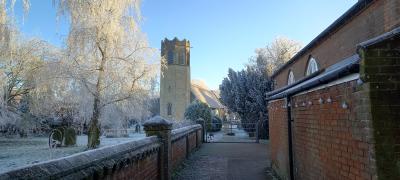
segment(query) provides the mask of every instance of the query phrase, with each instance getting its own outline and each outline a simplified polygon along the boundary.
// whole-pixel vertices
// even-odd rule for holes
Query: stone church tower
[[[190,79],[190,42],[185,39],[181,41],[176,38],[172,40],[164,39],[161,43],[161,55],[165,58],[166,62],[166,67],[162,67],[161,70],[162,74],[160,80],[160,115],[165,118],[171,120],[184,120],[184,115],[185,109],[189,106],[190,102],[190,90],[191,86]]]

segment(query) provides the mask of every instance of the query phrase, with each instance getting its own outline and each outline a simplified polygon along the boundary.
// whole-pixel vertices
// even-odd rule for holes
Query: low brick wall
[[[142,139],[129,142],[87,151],[79,153],[66,157],[48,161],[24,167],[1,174],[0,175],[0,180],[13,179],[160,179],[160,148],[161,146],[160,139],[155,136],[151,136]],[[197,136],[202,134],[200,125],[194,125],[172,131],[172,146],[180,150],[172,153],[172,157],[176,157],[175,167],[183,159],[188,156],[187,152],[190,152],[201,146],[201,141],[196,140],[202,138]],[[190,145],[186,147],[186,141]]]
[[[195,126],[190,126],[178,129],[172,131],[172,157],[171,155],[173,169],[177,168],[182,161],[195,149],[200,145],[201,141],[200,142],[196,139],[202,139],[200,138],[202,137],[197,135],[201,135],[201,128],[200,124]]]

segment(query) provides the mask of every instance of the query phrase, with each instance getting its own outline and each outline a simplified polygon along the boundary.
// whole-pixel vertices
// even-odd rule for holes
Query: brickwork
[[[269,103],[268,109],[269,115],[269,132],[270,142],[271,158],[272,168],[284,179],[289,179],[289,162],[288,153],[289,155],[288,146],[288,130],[287,115],[286,111],[283,107],[285,104],[285,100],[278,100]]]
[[[167,162],[162,163],[161,151],[163,142],[161,137],[151,136],[143,139],[83,152],[63,158],[41,163],[0,174],[0,180],[17,179],[141,179],[152,180],[169,178],[162,177],[161,170]],[[175,151],[166,149],[166,153],[172,153],[168,156],[183,158],[175,162],[174,167],[182,160],[187,157],[187,152],[191,152],[200,146],[202,142],[196,140],[201,139],[202,129],[200,125],[194,125],[171,131],[169,141]],[[186,150],[186,139],[189,143],[189,151]],[[176,139],[172,140],[171,135]],[[200,137],[195,136],[200,134]],[[149,130],[155,130],[154,128]]]
[[[268,108],[269,112],[271,151],[272,165],[279,175],[285,179],[289,177],[290,164],[293,164],[294,179],[400,179],[400,35],[400,0],[377,0],[373,1],[361,0],[357,5],[368,4],[351,17],[340,27],[331,32],[328,37],[318,42],[312,47],[279,72],[274,78],[277,82],[277,88],[286,86],[288,68],[293,71],[297,80],[303,78],[307,61],[310,55],[317,59],[321,69],[328,67],[352,55],[357,53],[361,59],[359,66],[359,73],[345,76],[346,73],[357,72],[356,68],[343,74],[337,74],[336,78],[327,84],[311,84],[313,89],[286,95],[290,96],[270,102]],[[287,114],[290,113],[292,134],[288,133]],[[288,145],[288,136],[292,137],[292,151]],[[285,108],[285,101],[288,98],[292,101]],[[293,157],[293,162],[287,161],[291,152]]]
[[[296,95],[291,98],[291,115],[293,120],[292,127],[293,146],[294,176],[299,179],[372,179],[376,177],[374,154],[371,125],[371,121],[368,120],[368,114],[360,111],[367,101],[362,93],[355,80],[343,83],[309,92]],[[269,103],[271,133],[270,131],[271,151],[271,157],[273,166],[279,166],[277,171],[280,176],[285,178],[289,176],[288,148],[287,116],[287,107],[285,107],[285,100],[279,100]]]
[[[180,163],[181,162],[186,158],[186,139],[184,138],[180,138],[180,139],[174,142],[173,141],[172,150],[172,166],[174,170]]]
[[[372,122],[374,131],[376,164],[378,172],[378,177],[381,179],[400,179],[400,91],[400,41],[398,36],[383,43],[379,43],[373,46],[360,49],[360,53],[362,56],[360,71],[361,78],[364,82],[363,87],[363,91],[370,101],[370,114],[369,118]]]
[[[120,169],[119,169],[114,172],[111,171],[109,174],[104,177],[104,179],[115,179],[122,180],[135,179],[152,180],[159,179],[158,168],[158,154],[153,154],[140,161],[137,161],[129,165],[125,166],[124,166]],[[96,179],[98,178],[93,178]]]
[[[294,120],[293,132],[294,154],[294,172],[296,177],[300,179],[319,179],[323,178],[330,179],[371,179],[375,174],[370,168],[372,164],[371,154],[372,148],[369,137],[369,122],[357,118],[357,107],[359,104],[357,93],[357,85],[356,81],[351,81],[319,90],[295,96],[292,99],[292,116]]]
[[[173,169],[177,168],[183,160],[185,160],[188,155],[197,148],[197,146],[201,144],[201,142],[196,142],[197,137],[196,136],[196,135],[200,135],[200,137],[198,137],[200,140],[201,135],[201,131],[198,131],[191,133],[187,136],[184,136],[179,138],[175,140],[173,140],[172,147],[172,165]]]
[[[382,34],[400,26],[400,1],[396,0],[375,0],[371,5],[351,19],[348,19],[347,22],[338,29],[333,32],[326,38],[316,44],[316,45],[283,69],[273,78],[277,83],[277,88],[283,87],[287,85],[288,73],[289,69],[293,71],[295,79],[298,80],[305,76],[306,68],[309,57],[312,56],[317,60],[321,69],[328,67],[356,53],[356,45],[362,42]]]
[[[189,153],[194,149],[195,149],[197,144],[196,143],[196,133],[191,133],[188,137],[188,142],[187,140],[188,144],[188,147]]]

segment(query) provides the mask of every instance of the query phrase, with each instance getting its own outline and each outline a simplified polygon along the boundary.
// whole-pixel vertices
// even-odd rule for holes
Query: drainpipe
[[[290,179],[292,180],[296,179],[294,177],[294,172],[293,167],[294,169],[293,153],[292,136],[292,128],[291,123],[292,125],[291,108],[291,96],[288,95],[286,98],[287,115],[288,127],[288,145],[289,151],[288,149],[289,157],[289,164],[290,170],[289,168],[290,174]]]

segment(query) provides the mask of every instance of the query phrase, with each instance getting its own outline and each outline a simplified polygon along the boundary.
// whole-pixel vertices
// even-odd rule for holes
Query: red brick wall
[[[150,156],[146,157],[145,158],[132,163],[121,168],[102,178],[107,179],[129,180],[131,179],[150,180],[154,180],[159,179],[158,162],[158,154],[156,153]]]
[[[356,46],[360,43],[389,31],[400,25],[400,1],[396,0],[377,0],[370,6],[355,17],[348,20],[348,22],[338,30],[334,32],[327,38],[320,42],[313,48],[297,59],[290,65],[277,74],[274,78],[277,83],[276,89],[287,85],[288,71],[292,70],[297,81],[305,76],[307,62],[310,55],[317,59],[321,69],[328,67],[356,53]]]
[[[370,179],[376,174],[369,168],[373,165],[370,160],[372,149],[370,139],[367,138],[369,133],[368,129],[370,125],[366,122],[360,120],[357,116],[358,96],[354,94],[357,86],[355,80],[308,93],[296,96],[292,98],[292,116],[294,120],[293,132],[294,152],[294,167],[295,176],[301,179],[319,179],[323,178],[332,179]],[[331,102],[327,101],[331,98]]]
[[[202,130],[200,125],[194,125],[174,130],[171,135],[175,138],[171,143],[171,150],[169,151],[169,147],[165,149],[161,148],[163,140],[155,136],[148,137],[141,139],[119,144],[113,146],[109,146],[76,154],[63,158],[36,164],[4,173],[0,173],[0,179],[91,179],[144,179],[149,180],[156,179],[160,179],[161,168],[167,165],[173,165],[173,168],[177,167],[181,161],[187,157],[188,153],[201,146],[201,140]],[[160,163],[161,158],[166,159],[172,158],[172,162],[164,162],[165,164]],[[161,157],[162,152],[166,154],[169,152],[168,157]],[[165,173],[164,176],[169,174]]]
[[[186,137],[183,137],[177,140],[172,143],[172,166],[174,170],[180,163],[180,162],[186,158]]]
[[[309,92],[296,95],[292,97],[291,102],[292,129],[293,145],[294,176],[299,179],[370,179],[375,178],[376,174],[371,126],[371,122],[364,120],[365,113],[358,110],[366,102],[358,88],[356,81],[350,81]],[[271,156],[273,166],[278,166],[278,174],[288,175],[289,171],[287,129],[287,108],[283,107],[286,101],[283,100],[269,102],[269,109]]]
[[[172,165],[173,169],[177,168],[180,164],[187,156],[189,154],[195,149],[201,145],[201,136],[202,132],[201,129],[196,131],[192,132],[187,136],[183,136],[177,139],[172,142],[172,158],[171,156],[172,161]],[[198,137],[195,136],[198,135]]]
[[[196,142],[197,144],[196,139],[196,132],[192,133],[188,136],[189,141],[188,141],[189,143],[189,147],[188,145],[189,149],[189,153],[196,148]]]
[[[273,169],[278,173],[280,177],[288,179],[289,175],[289,169],[288,146],[288,131],[287,114],[286,109],[281,107],[285,105],[285,100],[278,100],[269,103],[268,109],[269,115],[269,134],[270,140],[271,160]]]
[[[158,152],[153,154],[152,154],[130,164],[122,165],[124,167],[115,167],[116,171],[112,170],[105,178],[106,179],[159,179],[159,174],[158,167],[159,169],[158,158]],[[202,143],[197,141],[196,135],[201,135],[201,129],[195,131],[181,137],[171,142],[171,148],[172,152],[171,156],[172,164],[173,169],[177,168],[183,160],[187,157],[187,153],[189,153],[198,147]]]

